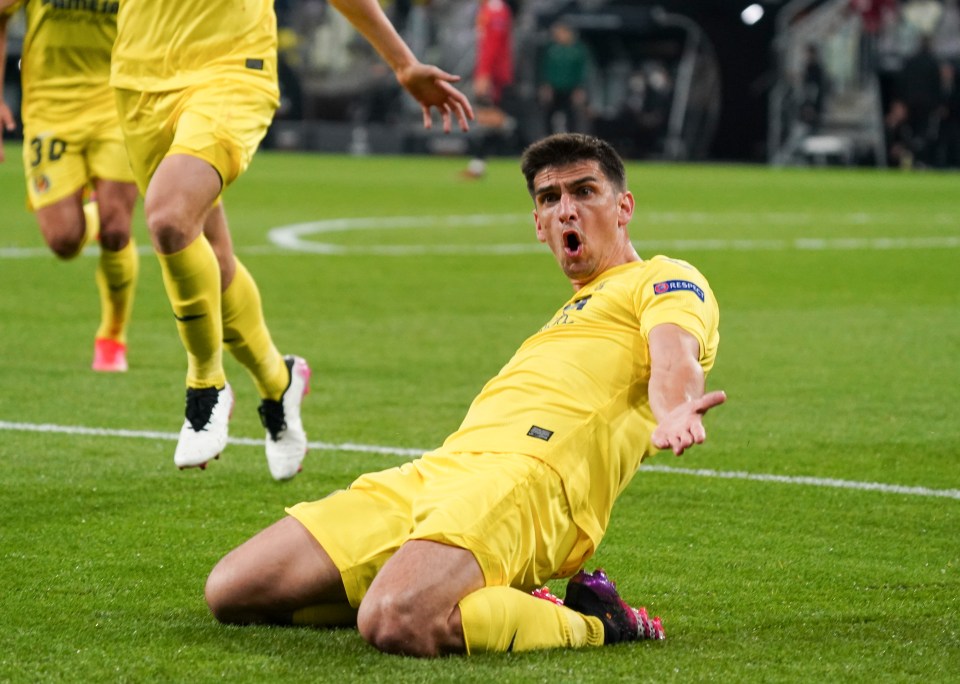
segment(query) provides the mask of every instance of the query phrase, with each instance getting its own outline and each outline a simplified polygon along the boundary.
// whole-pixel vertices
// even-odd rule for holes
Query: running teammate
[[[113,51],[112,78],[135,178],[144,196],[147,224],[188,361],[185,418],[173,458],[178,467],[203,467],[225,447],[233,396],[222,366],[222,346],[226,346],[251,374],[261,397],[260,416],[266,430],[266,457],[274,479],[289,479],[298,473],[308,445],[300,416],[301,398],[308,389],[309,365],[300,357],[280,355],[267,330],[255,281],[234,255],[220,194],[246,169],[278,106],[276,19],[272,0],[212,0],[200,3],[183,0],[121,0],[118,18],[118,35]],[[457,77],[418,62],[389,22],[376,0],[331,0],[333,4],[371,41],[423,108],[425,125],[430,126],[430,108],[439,108],[446,131],[455,116],[465,128],[472,113],[465,97],[450,85]]]
[[[0,84],[6,61],[6,35],[9,19],[21,8],[25,9],[26,27],[21,63],[22,104],[21,113],[24,129],[23,161],[26,175],[28,207],[34,211],[44,240],[55,255],[63,259],[75,258],[92,238],[99,240],[100,257],[94,274],[101,302],[101,322],[95,334],[93,370],[110,372],[127,371],[127,330],[133,303],[139,263],[130,223],[138,194],[130,169],[119,124],[113,90],[109,85],[111,48],[116,34],[116,3],[56,3],[43,0],[0,0]],[[15,118],[0,94],[0,124],[4,130],[13,131]],[[0,142],[0,162],[5,158]]]
[[[356,624],[363,638],[382,651],[420,656],[586,646],[664,637],[659,620],[625,604],[603,571],[587,574],[581,570],[604,536],[615,499],[628,486],[642,460],[661,448],[679,454],[706,439],[702,415],[726,400],[723,391],[705,392],[705,374],[714,364],[719,341],[717,303],[705,277],[687,262],[658,256],[642,261],[632,246],[627,229],[635,207],[621,159],[607,143],[579,134],[562,134],[544,139],[525,150],[522,166],[533,202],[537,238],[548,245],[575,291],[478,394],[461,425],[440,448],[398,468],[361,476],[348,489],[288,509],[288,515],[226,555],[206,580],[206,599],[216,618],[225,623]],[[571,577],[563,604],[537,587],[550,578]]]

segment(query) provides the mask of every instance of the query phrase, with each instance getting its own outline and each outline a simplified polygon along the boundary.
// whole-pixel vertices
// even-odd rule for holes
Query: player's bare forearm
[[[377,0],[331,0],[331,4],[367,39],[395,73],[418,62],[417,59],[390,22]]]
[[[650,335],[651,376],[648,388],[650,406],[658,425],[652,436],[652,444],[659,449],[672,449],[676,455],[680,455],[688,448],[705,440],[706,434],[702,421],[703,415],[711,408],[724,402],[727,396],[722,392],[705,393],[705,375],[699,363],[699,342],[690,334],[675,325],[666,324],[654,328]]]
[[[456,117],[462,130],[468,130],[468,119],[473,119],[473,111],[467,98],[451,85],[461,79],[434,66],[421,63],[390,22],[377,0],[330,0],[333,5],[370,43],[394,72],[398,81],[420,104],[423,111],[425,128],[431,128],[431,108],[436,108],[440,113],[444,130],[448,133],[451,129],[452,116]]]

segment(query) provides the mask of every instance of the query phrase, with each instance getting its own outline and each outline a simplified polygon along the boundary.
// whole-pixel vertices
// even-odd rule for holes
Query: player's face
[[[563,271],[577,289],[612,267],[639,259],[630,242],[626,227],[632,216],[635,201],[629,191],[619,192],[603,173],[597,161],[585,160],[558,167],[546,167],[534,177],[535,218],[538,239],[549,246]]]

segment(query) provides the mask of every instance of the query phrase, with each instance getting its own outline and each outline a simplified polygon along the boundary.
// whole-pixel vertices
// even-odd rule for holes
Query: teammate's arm
[[[5,154],[3,144],[3,131],[13,131],[15,127],[15,119],[3,96],[3,86],[5,75],[5,69],[7,53],[7,27],[10,15],[2,13],[4,9],[13,4],[14,0],[6,1],[0,0],[0,162],[5,161]]]
[[[671,448],[678,457],[686,449],[705,440],[706,435],[702,420],[704,414],[711,408],[723,403],[727,398],[723,391],[705,392],[705,376],[699,361],[699,342],[692,334],[673,324],[661,324],[651,330],[648,339],[651,363],[651,375],[648,387],[648,394],[651,408],[658,425],[652,436],[652,444],[659,449]]]
[[[451,115],[456,116],[462,130],[468,130],[468,119],[473,119],[473,112],[468,98],[451,85],[460,80],[459,76],[450,74],[434,66],[421,63],[407,45],[386,16],[377,0],[331,0],[331,4],[368,40],[394,72],[398,81],[421,105],[423,112],[423,122],[425,129],[432,126],[431,109],[435,107],[440,113],[445,133],[451,130]]]

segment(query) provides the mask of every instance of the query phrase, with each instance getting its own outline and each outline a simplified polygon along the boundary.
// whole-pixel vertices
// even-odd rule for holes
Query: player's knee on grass
[[[448,645],[451,639],[448,615],[431,615],[422,611],[422,603],[413,592],[387,595],[367,595],[362,602],[357,617],[358,630],[365,641],[382,652],[420,657],[435,657],[449,651]]]
[[[250,598],[258,595],[258,591],[228,563],[222,561],[211,571],[206,583],[204,593],[207,604],[214,617],[223,624],[249,624],[265,622],[264,616],[250,602]]]
[[[222,623],[234,623],[236,615],[226,574],[221,568],[222,563],[214,567],[207,579],[204,591],[205,600],[213,616]]]

